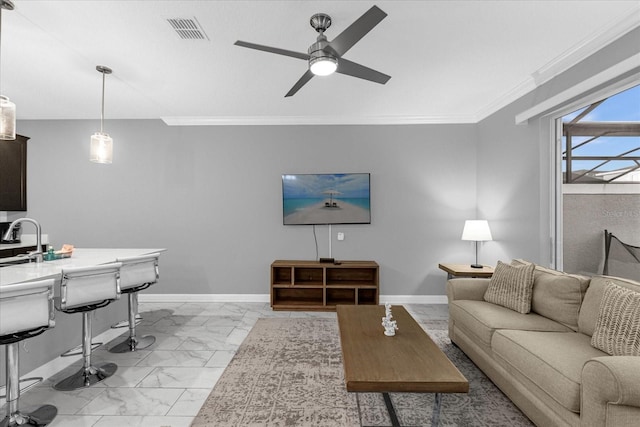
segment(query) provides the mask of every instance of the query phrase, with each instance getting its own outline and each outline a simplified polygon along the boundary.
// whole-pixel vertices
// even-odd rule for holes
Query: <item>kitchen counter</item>
[[[147,254],[165,251],[167,249],[109,249],[97,248],[93,249],[81,248],[76,248],[70,258],[65,258],[53,261],[45,261],[41,263],[27,263],[8,266],[0,268],[0,287],[11,284],[27,281],[31,281],[49,278],[59,278],[63,268],[82,267],[104,264],[114,262],[119,258],[139,256]]]
[[[117,258],[131,257],[167,251],[164,249],[138,249],[76,248],[70,258],[34,263],[17,264],[0,268],[0,288],[14,283],[51,278],[56,279],[55,292],[58,293],[62,277],[61,273],[63,268],[91,266],[115,262]],[[30,351],[20,351],[20,364],[22,372],[28,372],[57,358],[59,354],[77,345],[81,337],[80,333],[81,319],[80,314],[71,314],[55,311],[55,327],[38,336],[24,341],[25,345]],[[96,311],[92,316],[94,337],[110,329],[110,325],[127,318],[128,313],[127,298],[122,298]],[[74,356],[63,359],[68,363],[80,360],[81,356]],[[0,352],[0,367],[4,367],[5,361],[4,352]],[[4,369],[0,369],[0,384],[4,384]],[[128,330],[124,327],[121,334],[127,334]]]

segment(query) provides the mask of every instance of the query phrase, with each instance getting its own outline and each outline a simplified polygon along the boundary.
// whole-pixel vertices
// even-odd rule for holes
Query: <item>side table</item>
[[[447,279],[451,279],[455,277],[466,277],[489,278],[493,275],[494,271],[493,267],[484,265],[482,268],[474,268],[469,264],[459,264],[441,263],[437,266],[443,271],[447,272]]]

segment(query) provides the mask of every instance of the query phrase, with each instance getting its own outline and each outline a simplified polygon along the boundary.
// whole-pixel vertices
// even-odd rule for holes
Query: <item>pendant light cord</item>
[[[102,95],[101,114],[101,127],[100,132],[103,133],[104,111],[104,104],[105,84],[105,73],[106,72],[102,71]]]
[[[2,93],[2,84],[1,86],[2,80],[1,76],[2,72],[2,68],[1,64],[2,64],[1,60],[2,40],[1,42],[2,34],[2,10],[3,8],[1,4],[0,6],[0,96]]]
[[[2,9],[12,10],[14,9],[14,5],[12,1],[10,0],[0,0],[0,95],[2,94],[2,90],[1,81],[2,83],[1,74],[2,67],[1,64],[2,64],[1,59],[1,50],[2,42],[1,44],[2,28]]]

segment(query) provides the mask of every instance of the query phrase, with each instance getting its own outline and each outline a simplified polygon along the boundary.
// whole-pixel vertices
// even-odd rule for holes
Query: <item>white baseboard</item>
[[[267,294],[139,294],[139,303],[185,302],[257,302],[266,303],[270,302],[270,296]],[[388,302],[392,304],[447,304],[447,297],[444,295],[380,295],[379,300],[381,304]]]
[[[270,298],[269,294],[142,294],[138,294],[139,303],[185,302],[203,302],[207,303],[214,302],[261,302],[268,303],[270,302]]]

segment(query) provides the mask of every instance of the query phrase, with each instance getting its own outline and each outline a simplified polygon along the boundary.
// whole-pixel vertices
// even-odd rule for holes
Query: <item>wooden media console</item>
[[[276,260],[271,265],[271,282],[270,289],[271,307],[276,310],[334,311],[337,304],[350,305],[360,305],[364,304],[377,305],[379,297],[379,265],[373,261],[343,261],[336,263],[323,263],[316,261],[288,260]]]

